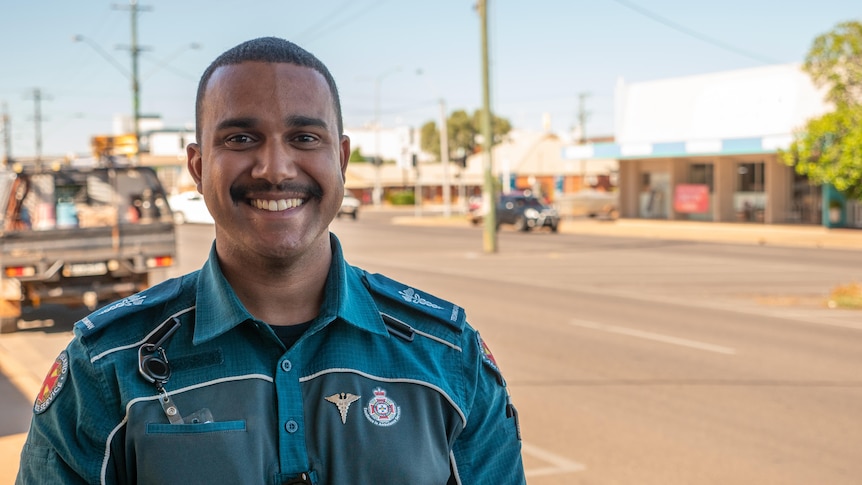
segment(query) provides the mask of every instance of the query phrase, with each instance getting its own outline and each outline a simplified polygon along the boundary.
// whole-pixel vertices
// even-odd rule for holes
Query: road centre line
[[[580,463],[572,461],[564,457],[560,456],[528,443],[522,440],[522,453],[551,464],[550,466],[539,468],[530,468],[525,470],[525,476],[530,477],[557,475],[583,471],[586,467]]]
[[[629,328],[603,324],[584,320],[572,319],[568,323],[573,326],[597,330],[612,333],[629,336],[701,350],[723,354],[732,355],[736,354],[736,350],[732,348],[676,337]]]

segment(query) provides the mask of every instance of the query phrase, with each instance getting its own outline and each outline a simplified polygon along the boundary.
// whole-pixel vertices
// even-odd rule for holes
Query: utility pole
[[[482,82],[483,100],[481,132],[483,136],[483,170],[484,174],[483,201],[487,210],[484,217],[483,248],[486,253],[497,253],[496,195],[493,175],[492,146],[492,129],[490,99],[490,80],[488,50],[488,0],[478,0],[477,6],[479,11],[481,28]]]
[[[128,48],[131,54],[131,76],[133,104],[133,129],[135,137],[135,153],[133,159],[134,164],[139,163],[140,143],[140,92],[139,77],[138,60],[140,52],[145,49],[138,45],[137,32],[137,27],[138,11],[150,11],[151,7],[139,6],[136,0],[129,0],[129,5],[114,5],[114,9],[129,10],[131,19],[131,44]]]
[[[4,147],[4,151],[3,166],[7,166],[12,162],[11,145],[11,127],[7,104],[4,102],[2,105],[3,112],[2,117],[2,123]]]
[[[34,88],[33,92],[34,110],[35,146],[35,160],[37,168],[41,168],[42,160],[42,117],[41,108],[42,94],[40,88]]]
[[[579,99],[578,122],[580,134],[579,140],[581,144],[585,144],[587,139],[586,132],[586,123],[589,113],[586,109],[586,99],[590,94],[583,92],[579,94]]]

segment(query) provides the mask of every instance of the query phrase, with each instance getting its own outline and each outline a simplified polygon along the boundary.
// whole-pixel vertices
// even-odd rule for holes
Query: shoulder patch
[[[379,274],[365,273],[365,279],[370,290],[375,294],[385,297],[391,301],[396,302],[445,322],[459,330],[463,329],[466,322],[466,317],[463,309],[457,305],[423,292]]]
[[[85,335],[89,334],[114,321],[119,321],[122,317],[136,312],[143,308],[154,307],[174,298],[181,288],[181,278],[174,278],[140,292],[110,303],[79,320],[75,325],[76,329]]]
[[[45,412],[58,395],[63,388],[68,376],[69,365],[68,354],[64,349],[56,359],[52,365],[45,378],[34,403],[34,413],[39,414]]]
[[[476,339],[479,349],[479,353],[484,364],[492,370],[500,384],[505,387],[506,384],[498,365],[489,347],[477,331],[476,333]]]

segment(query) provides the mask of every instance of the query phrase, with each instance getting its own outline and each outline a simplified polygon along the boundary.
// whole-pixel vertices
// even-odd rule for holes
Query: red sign
[[[709,209],[709,189],[707,185],[699,184],[682,184],[675,187],[674,202],[674,210],[679,213],[706,213]]]

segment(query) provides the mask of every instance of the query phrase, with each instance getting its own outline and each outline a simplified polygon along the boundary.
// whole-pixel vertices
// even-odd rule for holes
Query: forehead
[[[210,121],[224,117],[263,115],[270,112],[288,110],[292,112],[300,111],[304,114],[317,116],[328,120],[335,117],[335,113],[331,91],[323,75],[312,68],[289,63],[243,62],[243,63],[221,66],[214,71],[207,84],[202,105],[202,118]]]

